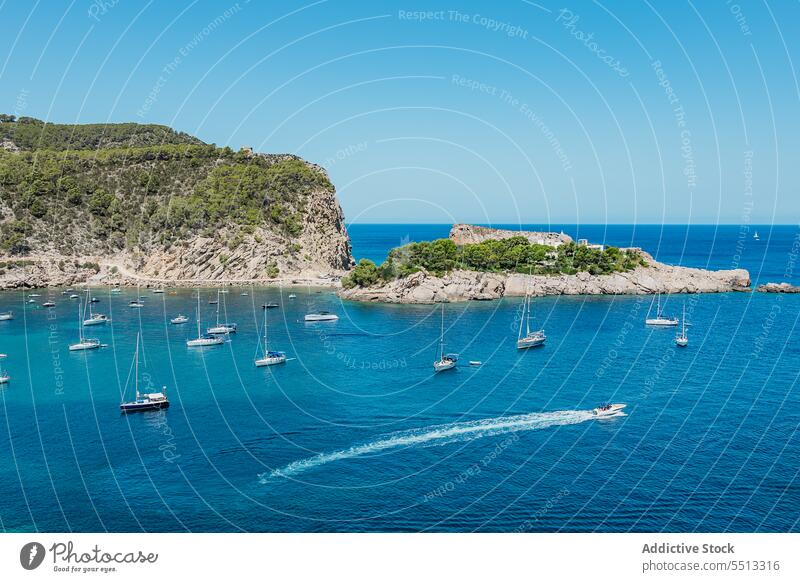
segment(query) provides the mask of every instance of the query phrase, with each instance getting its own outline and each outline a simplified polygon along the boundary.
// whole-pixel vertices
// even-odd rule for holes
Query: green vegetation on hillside
[[[317,189],[333,190],[324,172],[292,155],[256,155],[203,144],[187,135],[185,143],[97,149],[56,149],[64,144],[61,133],[55,132],[47,149],[13,152],[0,148],[0,254],[24,254],[48,243],[54,244],[66,254],[80,252],[88,247],[97,252],[146,247],[154,244],[169,245],[197,234],[213,237],[224,231],[224,241],[232,250],[259,226],[294,237],[301,233],[307,196]],[[121,124],[115,139],[147,135],[154,138],[159,130],[169,132],[177,142],[184,137],[167,128]],[[111,126],[52,126],[70,128],[66,133],[83,136],[86,148],[105,139],[99,136]],[[20,124],[22,120],[11,123],[0,118],[0,127]]]
[[[525,237],[519,236],[506,239],[488,240],[480,243],[458,246],[449,239],[439,239],[429,242],[413,243],[391,250],[386,261],[379,266],[367,259],[362,259],[353,271],[341,281],[345,288],[359,286],[363,287],[382,283],[406,276],[423,269],[439,276],[456,269],[486,272],[512,272],[551,275],[585,272],[597,275],[628,271],[646,263],[636,250],[621,250],[615,247],[608,247],[601,251],[587,246],[568,243],[555,248],[529,242]]]
[[[106,148],[121,148],[177,144],[192,145],[203,145],[203,141],[184,133],[176,132],[168,127],[159,125],[130,123],[77,125],[48,123],[29,117],[16,118],[12,115],[2,114],[0,118],[0,140],[9,140],[22,150],[94,150]]]

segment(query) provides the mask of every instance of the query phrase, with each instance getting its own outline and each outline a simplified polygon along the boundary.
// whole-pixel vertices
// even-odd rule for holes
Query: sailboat
[[[760,240],[760,239],[758,231],[755,231],[753,237],[756,240]]]
[[[100,348],[101,344],[99,339],[89,338],[85,338],[83,335],[83,327],[81,324],[81,307],[79,301],[78,306],[78,318],[79,340],[77,343],[69,345],[69,351],[80,351]]]
[[[439,372],[455,368],[457,363],[458,357],[456,354],[444,354],[444,308],[442,303],[441,312],[441,327],[439,345],[439,359],[433,363],[434,372],[438,373]]]
[[[5,384],[9,382],[11,378],[10,377],[3,369],[1,364],[0,366],[0,384]],[[0,360],[4,359],[8,356],[5,354],[0,354]]]
[[[198,289],[197,300],[197,327],[198,337],[195,339],[187,340],[186,345],[189,347],[202,347],[223,344],[224,342],[223,338],[207,334],[201,334],[200,305],[199,291]]]
[[[522,316],[520,320],[518,339],[516,345],[518,349],[525,349],[542,346],[546,340],[546,336],[543,329],[531,331],[530,326],[530,294],[526,294]],[[525,334],[523,337],[523,323],[525,327]]]
[[[235,333],[237,328],[237,323],[220,323],[220,311],[219,300],[221,291],[218,289],[217,297],[216,320],[216,324],[206,330],[206,333],[210,335],[225,335]],[[223,299],[223,309],[224,307],[224,297]]]
[[[683,307],[682,324],[682,328],[680,332],[676,337],[675,342],[678,347],[688,347],[688,337],[686,331],[686,316],[685,303]]]
[[[137,296],[136,300],[133,300],[129,302],[129,307],[132,308],[143,308],[144,306],[141,295],[140,294],[140,287],[137,283]]]
[[[98,313],[93,313],[92,308],[92,301],[89,300],[90,295],[90,291],[87,287],[87,302],[89,313],[89,317],[82,322],[84,326],[98,325],[107,323],[110,319],[106,315]]]
[[[126,413],[161,409],[168,408],[170,404],[166,396],[166,386],[162,387],[162,392],[140,394],[139,389],[139,378],[138,374],[139,360],[139,351],[140,333],[137,333],[136,349],[134,359],[134,371],[136,394],[135,400],[130,402],[122,402],[120,405],[121,412]]]
[[[652,302],[645,322],[648,326],[673,327],[678,325],[678,319],[666,316],[663,314],[660,300],[661,294],[657,293],[657,308],[656,317],[652,318],[650,316],[650,312],[652,309]]]
[[[179,314],[179,315],[171,319],[170,318],[170,323],[175,325],[187,323],[190,319],[188,317],[182,314]]]
[[[264,309],[264,316],[263,355],[261,358],[255,360],[255,364],[257,367],[268,366],[285,363],[287,359],[285,352],[279,351],[272,351],[268,349],[267,328],[268,328],[267,319],[267,311]]]

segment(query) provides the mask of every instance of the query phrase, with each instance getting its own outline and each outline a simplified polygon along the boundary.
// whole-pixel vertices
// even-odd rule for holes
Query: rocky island
[[[353,266],[350,243],[333,185],[322,168],[289,154],[258,154],[247,148],[238,151],[207,144],[192,136],[159,125],[123,124],[72,125],[50,124],[31,118],[2,115],[0,119],[0,288],[72,285],[90,281],[96,284],[188,285],[226,283],[334,283]]]
[[[743,269],[716,271],[672,266],[657,262],[647,253],[638,248],[622,249],[590,244],[584,240],[575,242],[564,234],[500,230],[466,225],[454,225],[449,238],[427,243],[413,243],[393,250],[382,266],[363,260],[342,282],[341,297],[348,300],[396,303],[428,303],[445,301],[488,300],[511,296],[538,295],[569,295],[683,293],[712,293],[751,290],[749,273]]]

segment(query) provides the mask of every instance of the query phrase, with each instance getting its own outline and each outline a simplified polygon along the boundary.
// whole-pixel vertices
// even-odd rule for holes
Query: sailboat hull
[[[285,363],[287,359],[285,355],[284,356],[280,356],[263,358],[255,360],[255,366],[260,367],[276,365]]]
[[[139,412],[165,409],[169,407],[170,405],[169,401],[162,401],[160,402],[136,402],[124,403],[120,405],[121,412],[126,413]]]
[[[525,337],[518,340],[516,345],[518,350],[527,349],[539,347],[543,346],[546,340],[546,337],[537,335],[530,337]]]

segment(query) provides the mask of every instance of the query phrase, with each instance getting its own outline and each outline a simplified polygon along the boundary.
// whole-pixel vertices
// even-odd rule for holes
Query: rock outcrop
[[[800,286],[795,286],[785,282],[783,283],[768,283],[760,285],[756,288],[756,292],[769,293],[787,293],[791,294],[796,293],[800,293]]]
[[[750,277],[746,270],[707,271],[702,269],[678,267],[652,262],[646,267],[639,267],[629,272],[593,276],[588,273],[548,276],[542,275],[504,274],[467,271],[455,271],[442,277],[437,277],[422,271],[377,287],[364,288],[358,287],[340,291],[340,297],[350,300],[395,303],[429,303],[445,301],[487,300],[505,297],[524,296],[527,292],[537,296],[554,295],[632,295],[662,293],[714,293],[750,290]]]
[[[504,239],[521,236],[527,239],[530,243],[539,244],[555,247],[573,241],[571,237],[563,233],[511,230],[497,229],[466,224],[454,224],[448,237],[457,245],[474,244],[493,239]]]

